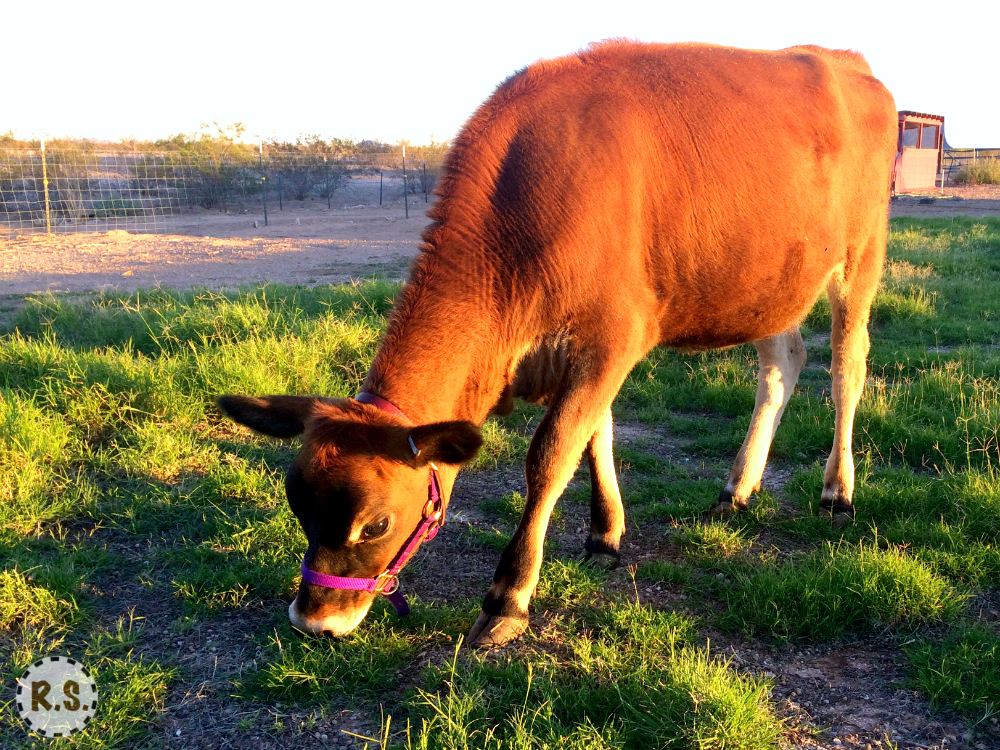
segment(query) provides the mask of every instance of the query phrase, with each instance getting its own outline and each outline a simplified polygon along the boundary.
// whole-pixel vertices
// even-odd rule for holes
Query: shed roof
[[[937,120],[943,122],[945,118],[944,116],[905,110],[902,110],[897,113],[902,116],[909,116]]]

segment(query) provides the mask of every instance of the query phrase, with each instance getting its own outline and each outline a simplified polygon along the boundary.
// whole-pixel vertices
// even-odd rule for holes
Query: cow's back
[[[845,267],[885,226],[896,127],[894,102],[858,54],[804,47],[775,52],[739,50],[701,45],[650,45],[612,42],[595,46],[574,56],[535,64],[506,81],[471,119],[453,147],[427,238],[432,251],[461,236],[462,252],[482,254],[495,275],[490,284],[508,286],[509,319],[551,329],[595,315],[614,316],[643,308],[660,326],[660,343],[693,349],[752,341],[781,332],[801,319],[835,268]]]

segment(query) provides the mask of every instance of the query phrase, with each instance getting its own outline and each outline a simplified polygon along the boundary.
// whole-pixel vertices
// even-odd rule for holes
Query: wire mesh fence
[[[312,153],[288,153],[264,149],[262,153],[211,154],[174,152],[132,152],[74,149],[43,149],[0,149],[0,237],[37,232],[105,232],[116,228],[139,233],[170,232],[173,217],[208,212],[259,215],[265,224],[268,212],[304,204],[331,209],[349,206],[427,202],[440,172],[440,157],[432,160],[406,158],[401,154],[363,154],[348,156]]]
[[[348,155],[243,149],[216,153],[173,151],[131,151],[62,146],[47,149],[0,148],[0,237],[39,232],[68,233],[122,229],[135,233],[171,232],[176,218],[210,212],[253,215],[266,225],[268,213],[298,206],[338,208],[427,202],[440,174],[442,155],[408,159],[400,153],[367,153]],[[1000,149],[948,149],[943,152],[940,168],[943,185],[952,185],[961,170],[977,160],[1000,157]]]

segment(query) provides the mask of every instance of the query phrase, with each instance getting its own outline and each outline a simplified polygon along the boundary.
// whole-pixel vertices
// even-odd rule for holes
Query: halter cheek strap
[[[443,504],[437,468],[432,462],[428,490],[428,499],[423,509],[422,520],[385,571],[374,578],[338,576],[319,573],[309,568],[304,557],[301,566],[301,574],[304,581],[310,584],[326,588],[370,592],[386,596],[393,605],[399,617],[406,616],[410,610],[405,598],[399,590],[398,574],[422,542],[435,538],[443,521]],[[360,392],[355,400],[372,405],[381,410],[406,418],[403,412],[386,400],[372,393]],[[410,444],[415,455],[419,453],[411,439]]]

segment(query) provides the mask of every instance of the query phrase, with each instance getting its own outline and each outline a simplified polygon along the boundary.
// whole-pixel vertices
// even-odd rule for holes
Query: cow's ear
[[[465,463],[473,459],[483,443],[483,438],[478,428],[473,423],[465,421],[450,421],[419,426],[411,429],[408,436],[418,453],[415,460],[420,465],[432,462],[438,462],[457,465]]]
[[[218,398],[217,405],[226,414],[235,421],[265,435],[281,438],[295,437],[303,432],[305,423],[321,399],[309,396],[267,396],[259,398],[237,395],[225,395]]]

